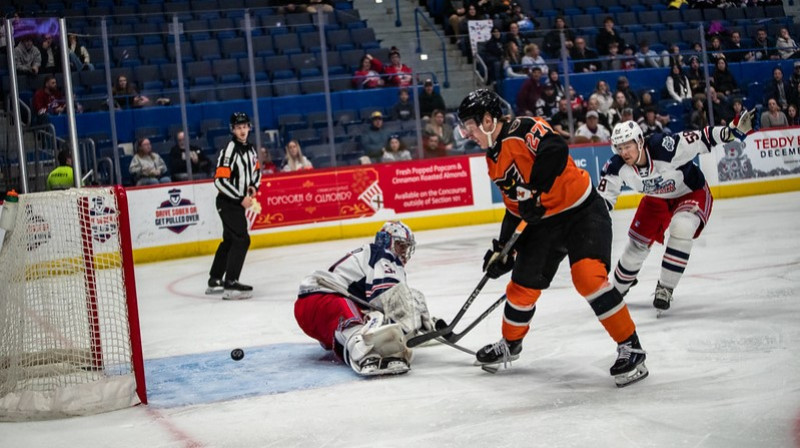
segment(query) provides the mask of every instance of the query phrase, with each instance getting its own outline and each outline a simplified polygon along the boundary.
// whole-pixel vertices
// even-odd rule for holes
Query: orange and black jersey
[[[509,122],[504,122],[496,143],[487,152],[487,164],[490,178],[500,189],[504,197],[504,202],[509,212],[518,217],[517,186],[540,193],[540,202],[545,211],[543,219],[577,207],[588,198],[593,188],[588,173],[577,167],[570,156],[567,143],[560,135],[556,134],[545,120],[538,117],[519,117]]]

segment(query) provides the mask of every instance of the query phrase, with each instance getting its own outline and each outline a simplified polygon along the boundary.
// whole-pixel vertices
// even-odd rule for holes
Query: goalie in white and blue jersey
[[[664,233],[669,229],[659,282],[656,287],[653,305],[660,313],[670,308],[673,293],[687,265],[693,242],[700,234],[709,219],[713,203],[713,198],[702,172],[693,160],[698,154],[709,153],[715,145],[730,142],[737,138],[742,141],[752,129],[753,111],[743,113],[737,123],[726,126],[706,127],[702,130],[677,133],[657,133],[645,138],[639,126],[631,120],[615,125],[611,139],[615,154],[604,166],[597,189],[612,210],[624,185],[644,194],[629,229],[629,241],[615,269],[614,284],[623,295],[637,282],[637,275],[654,242],[664,244]]]

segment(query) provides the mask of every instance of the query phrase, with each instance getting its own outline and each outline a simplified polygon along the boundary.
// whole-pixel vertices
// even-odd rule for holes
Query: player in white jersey
[[[377,234],[374,241],[350,252],[324,271],[316,271],[302,281],[295,306],[295,318],[302,330],[317,341],[327,350],[332,350],[357,373],[363,375],[379,375],[405,373],[410,369],[411,351],[405,345],[405,337],[411,337],[418,330],[433,330],[424,296],[418,291],[409,289],[406,282],[405,266],[415,249],[415,241],[412,231],[401,221],[388,221]]]
[[[669,228],[669,233],[659,281],[656,287],[653,305],[660,313],[669,309],[673,291],[686,268],[694,239],[699,236],[711,213],[713,199],[702,171],[692,161],[698,154],[709,153],[715,145],[730,142],[737,138],[742,141],[752,129],[753,110],[743,114],[737,125],[708,127],[698,131],[688,131],[672,134],[657,133],[645,138],[640,127],[631,120],[616,125],[611,136],[612,147],[616,153],[604,166],[597,189],[611,210],[614,206],[624,184],[645,196],[640,203],[629,230],[629,241],[615,269],[614,284],[623,295],[637,282],[636,277],[654,242],[664,243],[664,233]]]

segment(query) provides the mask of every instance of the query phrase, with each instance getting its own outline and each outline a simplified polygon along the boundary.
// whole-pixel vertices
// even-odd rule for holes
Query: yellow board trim
[[[372,222],[350,222],[330,226],[296,230],[288,230],[272,233],[251,235],[251,248],[262,248],[375,235],[380,223]],[[433,216],[400,218],[416,231],[500,222],[506,210],[498,203],[498,207],[493,209],[454,213]],[[155,247],[135,249],[133,254],[135,263],[146,263],[172,259],[214,254],[221,240],[202,241]],[[717,199],[722,199],[796,191],[800,190],[800,177],[766,181],[719,185],[711,188],[713,196]],[[615,209],[636,208],[644,195],[639,194],[620,195]]]

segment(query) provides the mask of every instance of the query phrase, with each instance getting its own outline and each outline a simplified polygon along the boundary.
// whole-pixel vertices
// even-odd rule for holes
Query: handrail
[[[444,37],[440,33],[428,17],[424,15],[423,11],[418,7],[414,9],[415,19],[415,24],[417,44],[416,53],[421,53],[422,51],[420,35],[419,19],[420,15],[426,23],[439,39],[441,44],[443,61],[444,77],[445,79],[443,85],[446,89],[450,87],[447,62],[446,45]]]
[[[397,27],[401,27],[402,23],[400,13],[400,4],[399,0],[395,0],[395,7],[396,17],[395,26]]]
[[[474,67],[473,71],[482,85],[485,85],[487,78],[483,77],[478,69],[478,64],[483,67],[484,73],[486,73],[488,78],[488,68],[480,55],[476,53],[474,56]]]
[[[98,167],[104,163],[108,163],[108,167],[109,183],[110,185],[121,184],[121,179],[115,182],[115,176],[114,165],[113,160],[109,157],[103,157],[98,160]],[[100,178],[98,173],[97,179],[99,183]]]

